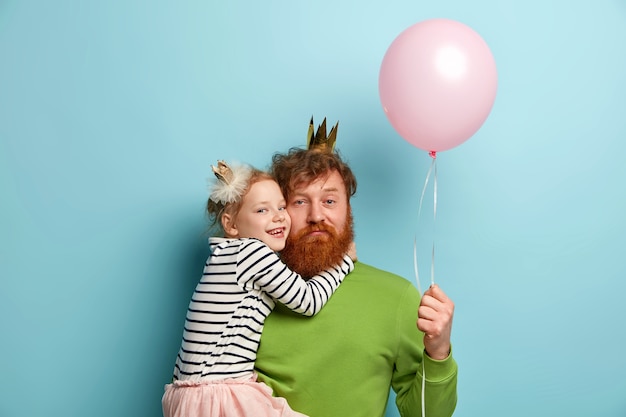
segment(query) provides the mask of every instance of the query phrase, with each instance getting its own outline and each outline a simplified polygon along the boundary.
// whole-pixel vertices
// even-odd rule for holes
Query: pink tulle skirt
[[[256,382],[256,376],[246,380],[182,381],[176,381],[165,386],[165,392],[162,399],[163,413],[164,417],[306,417],[305,415],[292,410],[284,398],[273,397],[270,387],[260,382]]]

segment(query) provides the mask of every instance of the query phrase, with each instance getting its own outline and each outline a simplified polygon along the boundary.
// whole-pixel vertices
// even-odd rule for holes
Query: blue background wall
[[[623,0],[571,1],[366,1],[163,2],[145,1],[2,1],[0,7],[0,416],[159,416],[162,387],[170,376],[188,300],[206,257],[204,204],[211,163],[221,159],[246,161],[265,168],[274,152],[303,144],[309,118],[339,120],[339,149],[355,169],[361,185],[354,203],[359,258],[412,279],[413,236],[422,233],[419,251],[437,241],[436,280],[457,303],[453,341],[460,368],[458,416],[626,416],[625,296],[626,195],[626,4]],[[472,27],[489,43],[499,69],[499,89],[494,109],[482,129],[462,146],[438,155],[439,195],[436,229],[429,226],[430,215],[417,218],[419,196],[430,161],[425,153],[402,140],[388,123],[378,101],[377,78],[383,55],[394,38],[411,24],[436,16],[458,20]]]

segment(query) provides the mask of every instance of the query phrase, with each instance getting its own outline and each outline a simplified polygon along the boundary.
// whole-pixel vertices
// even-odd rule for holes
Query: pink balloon
[[[434,152],[448,150],[459,145],[471,137],[482,125],[488,116],[495,100],[497,85],[497,72],[494,59],[488,46],[478,34],[466,25],[447,19],[432,19],[415,24],[404,31],[392,42],[383,59],[379,76],[379,95],[385,114],[396,131],[408,142],[421,149]]]

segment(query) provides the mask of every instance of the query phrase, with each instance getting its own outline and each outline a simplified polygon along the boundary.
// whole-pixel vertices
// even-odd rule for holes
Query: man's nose
[[[323,211],[320,206],[312,205],[309,211],[308,215],[308,219],[307,219],[309,223],[317,223],[322,222],[326,219],[325,218]]]

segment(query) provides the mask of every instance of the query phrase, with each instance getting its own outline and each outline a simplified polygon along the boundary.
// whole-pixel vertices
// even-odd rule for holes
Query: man
[[[354,272],[348,275],[321,312],[315,318],[303,318],[278,305],[265,324],[256,363],[259,379],[271,386],[277,396],[285,397],[293,409],[313,417],[384,417],[390,387],[396,392],[396,403],[402,417],[422,417],[422,394],[427,417],[450,417],[456,406],[457,365],[451,355],[450,338],[454,304],[438,286],[432,286],[421,297],[413,285],[403,278],[356,261]],[[332,149],[336,125],[327,139],[324,121],[311,145],[312,133],[309,129],[310,150],[292,148],[287,154],[276,154],[273,158],[272,170],[283,190],[292,222],[292,231],[281,257],[291,268],[306,277],[337,263],[354,239],[350,198],[356,191],[356,180],[351,170]],[[426,382],[422,393],[423,377]]]

